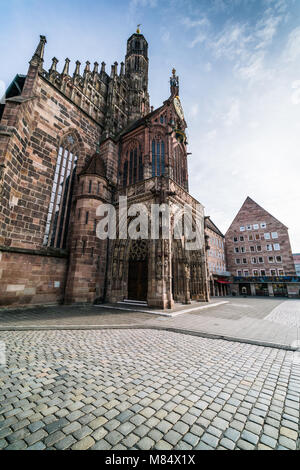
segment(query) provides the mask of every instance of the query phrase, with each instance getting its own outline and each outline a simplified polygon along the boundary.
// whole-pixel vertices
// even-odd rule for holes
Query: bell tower
[[[129,121],[133,121],[138,119],[149,113],[150,110],[148,88],[148,70],[149,66],[148,51],[148,44],[140,29],[140,25],[138,25],[137,30],[127,41],[127,52],[125,60],[125,73],[129,89]]]

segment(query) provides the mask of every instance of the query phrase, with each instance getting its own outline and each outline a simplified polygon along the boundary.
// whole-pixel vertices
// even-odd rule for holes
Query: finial
[[[105,68],[106,64],[107,63],[103,62],[101,64],[101,73],[105,73]]]
[[[80,67],[81,63],[80,61],[76,61],[76,66],[74,74],[74,76],[79,75],[80,75]]]
[[[49,72],[51,73],[56,72],[57,64],[59,62],[57,58],[54,57],[52,60],[52,64]]]
[[[95,62],[94,64],[94,68],[93,73],[96,74],[98,73],[98,69],[99,65],[98,62]]]
[[[123,76],[124,74],[124,64],[125,66],[124,62],[121,62],[121,64],[120,75]]]
[[[65,63],[64,68],[62,74],[65,75],[69,75],[69,69],[70,59],[66,58],[65,61]]]
[[[172,70],[172,75],[170,78],[171,95],[174,96],[178,96],[179,94],[179,78],[180,77],[176,76],[176,70],[174,67]]]
[[[139,34],[141,34],[141,29],[140,28],[141,24],[138,24],[137,27],[136,33]]]
[[[87,60],[86,65],[84,72],[85,74],[90,72],[90,62],[88,61]]]
[[[42,66],[44,59],[44,55],[45,45],[47,42],[46,37],[41,35],[40,38],[40,40],[36,50],[30,62],[30,65],[37,66]]]

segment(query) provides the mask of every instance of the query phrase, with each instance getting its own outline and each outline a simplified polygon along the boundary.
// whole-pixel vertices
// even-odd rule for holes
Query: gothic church
[[[0,106],[0,306],[69,303],[119,302],[128,299],[147,303],[151,308],[172,308],[175,302],[208,301],[206,250],[204,231],[204,208],[189,194],[187,157],[186,124],[179,97],[179,81],[174,69],[170,81],[170,97],[157,109],[150,108],[148,88],[148,43],[139,29],[128,39],[125,63],[114,63],[108,75],[105,64],[87,62],[82,73],[80,62],[76,62],[74,73],[70,73],[70,60],[66,58],[62,72],[57,71],[58,59],[53,58],[49,71],[44,68],[44,54],[47,41],[43,35],[30,62],[27,75],[17,75],[7,90],[5,103]],[[100,240],[97,236],[97,208],[102,204],[112,204],[118,213],[120,196],[128,196],[128,205],[142,203],[149,207],[154,203],[174,205],[182,207],[187,203],[198,216],[203,227],[201,248],[191,251],[185,249],[184,239],[130,239]],[[170,231],[174,229],[174,220],[170,214]]]

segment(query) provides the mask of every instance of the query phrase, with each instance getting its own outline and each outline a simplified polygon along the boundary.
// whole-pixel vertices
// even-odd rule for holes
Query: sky
[[[300,0],[55,0],[0,0],[0,88],[8,85],[17,73],[26,74],[29,61],[37,45],[40,33],[47,36],[44,68],[50,68],[52,56],[59,58],[58,70],[62,70],[65,57],[71,58],[71,71],[76,60],[106,62],[108,73],[113,62],[124,60],[127,39],[134,32],[138,23],[142,24],[142,31],[149,43],[150,72],[149,85],[151,103],[156,109],[169,95],[169,77],[174,66],[180,79],[180,95],[188,127],[190,193],[205,206],[206,215],[210,216],[224,234],[248,195],[288,227],[293,251],[300,253],[300,7]]]

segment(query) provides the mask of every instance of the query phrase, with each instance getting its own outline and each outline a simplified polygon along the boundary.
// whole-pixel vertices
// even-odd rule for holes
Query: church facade
[[[58,60],[54,57],[49,71],[44,68],[44,55],[47,40],[43,35],[30,62],[27,76],[17,75],[7,91],[5,103],[0,110],[0,306],[64,303],[118,302],[127,299],[139,301],[158,308],[172,308],[175,302],[207,301],[209,297],[204,226],[204,207],[189,194],[187,157],[186,124],[179,96],[179,81],[174,69],[170,81],[170,97],[156,110],[150,107],[148,88],[148,42],[138,29],[128,40],[125,62],[113,64],[109,75],[104,64],[86,62],[83,73],[80,62],[76,62],[74,73],[70,73],[70,60],[66,59],[61,73],[57,71]],[[198,241],[194,247],[189,246],[185,230],[181,236],[175,236],[176,224],[182,219],[186,206],[190,209],[193,230]],[[115,214],[117,237],[99,236],[99,224],[104,213],[101,208],[112,207]],[[149,222],[146,236],[141,236],[141,227],[134,217],[146,212],[150,214],[153,206],[161,208],[154,222],[158,228],[158,236],[152,237],[153,228]],[[128,236],[130,223],[136,224],[136,235]],[[126,213],[122,205],[126,200]]]

